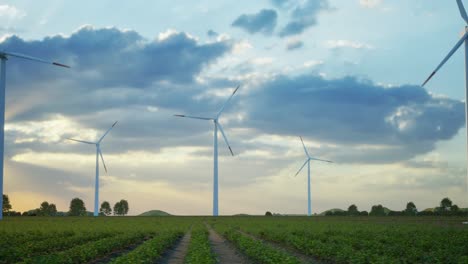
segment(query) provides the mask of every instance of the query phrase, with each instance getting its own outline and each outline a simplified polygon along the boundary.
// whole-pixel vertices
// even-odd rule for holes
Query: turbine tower
[[[6,79],[6,62],[9,57],[14,57],[32,61],[37,62],[68,68],[71,68],[68,66],[60,63],[47,61],[42,59],[29,56],[17,53],[10,52],[0,51],[1,68],[0,73],[0,153],[1,157],[0,168],[0,192],[2,195],[0,195],[0,204],[3,204],[3,178],[4,171],[3,167],[4,155],[4,132],[5,110],[5,101]],[[0,220],[4,219],[3,218],[3,209],[0,213]]]
[[[234,156],[233,152],[223,129],[219,121],[219,118],[226,106],[232,98],[239,88],[241,86],[237,86],[231,95],[219,111],[216,116],[212,117],[203,117],[183,115],[176,115],[174,116],[195,119],[206,120],[213,121],[214,125],[214,169],[213,192],[213,216],[218,216],[218,129],[220,130],[223,137],[227,145],[232,156]]]
[[[424,87],[429,81],[443,66],[460,47],[463,43],[465,47],[465,111],[466,133],[466,137],[467,141],[466,144],[467,158],[468,156],[468,101],[467,103],[468,97],[468,16],[465,8],[463,4],[462,0],[457,0],[458,7],[460,12],[461,16],[466,23],[464,30],[464,33],[460,40],[459,40],[448,54],[424,82],[422,85]],[[468,187],[468,174],[466,179]],[[468,222],[463,222],[464,224],[468,224]]]
[[[302,137],[300,137],[307,159],[306,160],[302,166],[298,171],[295,176],[297,176],[307,163],[308,167],[308,216],[311,216],[312,213],[311,208],[311,194],[310,175],[310,161],[313,160],[331,163],[333,163],[332,161],[319,159],[311,157],[308,152],[304,143]]]
[[[80,140],[70,138],[66,138],[69,140],[78,142],[86,144],[95,145],[96,147],[96,166],[95,187],[95,191],[94,212],[94,217],[98,216],[99,204],[99,157],[100,155],[105,170],[107,174],[107,168],[104,161],[102,153],[100,148],[100,144],[104,138],[117,123],[119,121],[116,121],[104,134],[97,142],[92,142]]]

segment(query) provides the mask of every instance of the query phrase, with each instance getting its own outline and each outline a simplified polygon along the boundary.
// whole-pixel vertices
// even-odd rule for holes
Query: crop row
[[[233,243],[238,249],[256,263],[275,264],[273,263],[292,264],[297,264],[301,263],[299,259],[285,251],[275,248],[259,240],[250,237],[243,234],[229,226],[221,224],[215,225],[215,229],[223,235],[227,239]]]
[[[49,254],[53,252],[63,250],[92,241],[112,236],[115,234],[107,233],[83,233],[85,234],[66,236],[52,236],[45,239],[26,241],[23,243],[1,248],[0,253],[0,263],[10,263],[19,261],[39,255]]]
[[[111,263],[152,263],[158,259],[164,252],[168,248],[176,242],[181,236],[184,233],[180,231],[174,231],[170,232],[163,232],[158,234],[153,238],[145,242],[130,252],[113,260]]]
[[[2,238],[0,241],[0,256],[2,256],[3,250],[13,248],[24,244],[33,241],[40,241],[50,239],[55,239],[65,237],[69,237],[75,235],[75,232],[71,231],[53,232],[43,232],[38,230],[32,231],[23,232],[16,230],[15,231],[5,232],[0,232],[0,237]]]
[[[239,228],[258,237],[293,247],[305,254],[333,261],[347,263],[391,263],[395,262],[410,263],[462,263],[468,260],[468,234],[467,229],[441,227],[437,228],[418,225],[375,224],[369,223],[364,224],[354,223],[319,223],[311,221],[304,222],[285,220],[277,221],[227,221],[229,226]]]
[[[201,263],[208,264],[212,264],[216,263],[216,259],[211,249],[208,237],[208,232],[205,226],[198,222],[192,229],[191,237],[189,245],[187,254],[185,258],[185,263],[190,264],[196,264]]]
[[[143,240],[145,234],[141,233],[126,233],[115,236],[101,239],[84,244],[62,251],[51,254],[32,257],[24,260],[24,263],[61,263],[65,264],[70,263],[84,263],[109,254],[114,251],[136,243]]]

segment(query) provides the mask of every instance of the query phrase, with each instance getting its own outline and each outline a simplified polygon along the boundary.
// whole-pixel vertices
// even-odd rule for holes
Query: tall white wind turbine
[[[196,119],[213,121],[214,125],[214,171],[213,194],[213,216],[218,216],[218,129],[220,130],[223,137],[227,145],[232,156],[234,156],[233,152],[223,129],[219,122],[219,118],[221,114],[224,110],[226,106],[232,98],[239,88],[241,86],[237,86],[231,95],[219,111],[216,116],[212,117],[203,117],[183,115],[174,115],[180,117]]]
[[[306,160],[302,166],[298,171],[295,176],[296,176],[299,174],[306,164],[308,165],[308,216],[311,216],[312,212],[311,211],[311,194],[310,175],[310,162],[311,160],[320,161],[324,162],[333,163],[332,161],[319,159],[315,158],[310,156],[302,139],[302,137],[300,137],[307,159]]]
[[[102,153],[100,148],[100,144],[104,138],[117,123],[119,121],[116,121],[104,134],[97,142],[92,142],[68,138],[68,140],[74,141],[86,144],[95,145],[96,147],[96,164],[95,187],[95,191],[94,212],[94,216],[98,216],[99,204],[99,157],[100,155],[105,170],[107,173],[107,168],[104,161]]]
[[[458,7],[460,12],[461,16],[466,23],[463,36],[461,38],[450,51],[447,55],[442,61],[423,83],[422,86],[425,86],[429,81],[443,66],[460,47],[463,43],[465,47],[465,106],[465,110],[466,132],[466,136],[467,140],[466,144],[467,152],[467,158],[468,156],[468,101],[467,103],[468,97],[468,16],[465,8],[463,4],[462,0],[457,0]],[[467,176],[467,185],[468,183],[468,174]],[[468,222],[464,222],[464,224],[468,224]]]
[[[47,61],[42,59],[29,56],[17,53],[10,52],[0,51],[1,68],[0,73],[0,154],[1,158],[0,167],[0,192],[2,195],[0,195],[0,204],[3,204],[3,176],[4,172],[3,168],[4,142],[4,132],[5,110],[5,101],[6,79],[6,62],[9,57],[14,57],[27,60],[68,68],[71,68],[68,66],[60,63]],[[0,213],[0,220],[4,219],[3,218],[3,209]]]

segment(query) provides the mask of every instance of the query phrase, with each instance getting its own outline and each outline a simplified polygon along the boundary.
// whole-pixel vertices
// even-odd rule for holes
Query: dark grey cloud
[[[232,24],[233,27],[238,27],[246,31],[251,34],[260,33],[267,34],[265,35],[271,34],[274,30],[276,26],[277,20],[277,14],[275,10],[267,9],[263,9],[255,14],[243,14],[238,17]]]
[[[301,41],[293,41],[288,43],[287,42],[287,46],[286,49],[290,51],[302,48],[304,45],[305,44]]]
[[[302,75],[294,77],[279,76],[263,85],[249,96],[245,103],[248,115],[248,124],[264,132],[287,135],[303,135],[316,140],[353,146],[362,145],[371,146],[352,153],[343,151],[333,154],[343,162],[367,162],[376,163],[395,162],[411,158],[418,154],[425,153],[433,149],[437,141],[451,139],[464,124],[464,105],[461,101],[433,96],[420,86],[406,85],[390,88],[383,87],[366,80],[361,80],[351,77],[328,80],[319,76]]]
[[[289,12],[289,20],[285,26],[280,30],[279,35],[283,37],[300,34],[306,30],[306,29],[315,25],[318,23],[317,18],[320,12],[332,9],[328,1],[329,0],[308,0],[304,1],[292,0],[286,0],[282,1],[278,0],[271,0],[272,4],[281,9],[283,9]]]
[[[147,40],[134,31],[125,31],[114,28],[97,29],[85,26],[68,37],[59,36],[47,37],[41,40],[27,41],[17,36],[9,37],[0,43],[0,50],[22,53],[47,59],[52,58],[71,65],[72,69],[64,69],[12,58],[7,62],[7,111],[27,104],[26,111],[15,113],[15,120],[24,120],[41,118],[51,113],[60,113],[68,115],[83,114],[110,108],[138,105],[151,105],[166,106],[175,108],[188,104],[194,95],[201,93],[206,87],[195,83],[194,78],[206,67],[231,50],[232,42],[224,41],[201,44],[187,34],[175,32],[151,41]]]
[[[128,86],[139,88],[144,88],[150,86],[155,82],[168,81],[175,83],[191,83],[196,75],[200,73],[203,68],[230,51],[231,45],[228,41],[201,44],[187,34],[182,32],[167,33],[165,37],[161,37],[151,41],[145,39],[135,31],[125,31],[114,28],[96,29],[88,26],[80,29],[68,37],[59,36],[47,37],[41,40],[28,41],[16,36],[9,37],[0,44],[0,50],[22,53],[44,58],[53,58],[71,65],[74,70],[68,71],[61,71],[14,59],[10,60],[8,65],[9,77],[14,82],[19,82],[27,77],[27,82],[47,80],[61,78],[69,80],[71,78],[80,79],[80,84],[89,89],[97,87]]]
[[[207,31],[207,36],[211,37],[215,37],[220,36],[218,35],[220,34],[215,31],[211,29]]]
[[[232,44],[229,40],[204,44],[200,43],[186,33],[174,33],[149,41],[134,31],[126,31],[113,28],[97,29],[90,27],[84,27],[67,37],[61,36],[47,37],[41,40],[28,41],[16,36],[9,37],[0,43],[0,49],[48,59],[52,58],[71,65],[72,69],[64,69],[13,58],[7,62],[7,111],[8,123],[33,121],[38,122],[52,119],[58,114],[72,119],[83,127],[102,130],[106,130],[106,124],[119,120],[118,128],[113,131],[108,143],[115,139],[117,143],[108,151],[121,152],[130,149],[145,149],[150,145],[158,148],[175,142],[175,137],[185,135],[188,127],[195,134],[204,132],[207,124],[189,124],[185,122],[177,123],[173,113],[215,114],[222,102],[216,97],[193,98],[208,90],[210,84],[198,84],[195,79],[203,69],[230,51]],[[28,150],[65,152],[69,151],[88,152],[86,146],[72,146],[62,143],[49,143],[38,141],[19,143],[12,143],[19,138],[36,138],[36,136],[19,130],[13,130],[6,133],[7,155],[11,156]],[[212,81],[220,89],[232,87],[229,81]],[[155,130],[155,124],[165,128]],[[64,136],[77,136],[72,134]]]

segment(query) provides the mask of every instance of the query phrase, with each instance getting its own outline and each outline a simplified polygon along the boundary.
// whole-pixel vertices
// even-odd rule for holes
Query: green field
[[[468,227],[460,224],[467,219],[454,217],[264,217],[166,217],[56,217],[52,218],[42,217],[7,217],[0,224],[0,263],[154,263],[163,258],[170,249],[176,246],[185,234],[191,234],[184,263],[215,263],[220,258],[213,249],[208,230],[215,232],[229,241],[242,255],[253,263],[302,263],[306,262],[325,263],[468,263]]]

